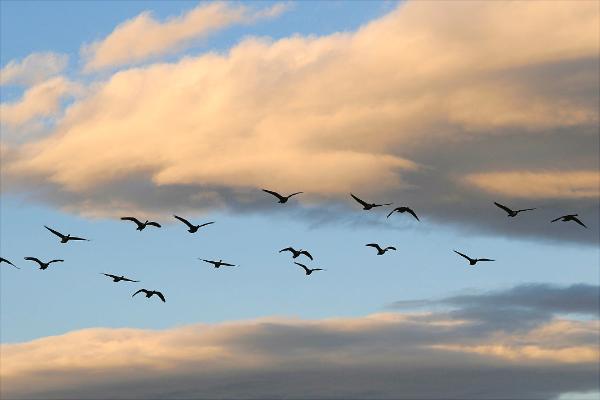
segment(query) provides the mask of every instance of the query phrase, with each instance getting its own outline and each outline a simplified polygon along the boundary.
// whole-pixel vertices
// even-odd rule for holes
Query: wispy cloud
[[[2,345],[2,395],[11,398],[107,398],[115,396],[134,398],[152,397],[157,398],[273,398],[278,397],[331,398],[553,398],[565,392],[598,390],[597,374],[599,353],[597,346],[598,320],[569,320],[559,316],[565,309],[561,304],[563,299],[581,295],[588,298],[590,290],[598,291],[598,287],[579,285],[566,288],[533,285],[469,298],[454,297],[450,302],[459,305],[459,310],[468,310],[474,304],[491,304],[500,297],[513,305],[527,306],[531,299],[550,316],[526,326],[519,324],[488,324],[494,315],[487,314],[431,312],[415,314],[386,313],[359,318],[316,320],[272,318],[212,325],[196,325],[159,331],[132,329],[88,329],[22,343]],[[509,300],[516,292],[518,301]],[[548,301],[536,300],[536,294]],[[586,304],[582,309],[591,312]]]
[[[243,5],[224,2],[213,3],[202,3],[193,9],[178,17],[171,18],[164,22],[155,20],[150,12],[144,12],[120,25],[104,39],[84,46],[81,51],[83,58],[87,61],[84,68],[87,72],[104,68],[113,67],[139,62],[147,59],[181,50],[195,39],[204,37],[211,33],[235,24],[251,23],[259,19],[276,17],[287,9],[290,5],[282,3],[263,9],[255,10]]]
[[[50,77],[60,74],[66,67],[68,63],[68,55],[50,52],[44,52],[42,53],[32,53],[20,61],[12,60],[0,70],[0,85],[7,85],[12,84],[16,85],[29,86],[39,83]]]

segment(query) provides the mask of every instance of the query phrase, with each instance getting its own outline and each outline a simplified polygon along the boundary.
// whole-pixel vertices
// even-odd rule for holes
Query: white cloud
[[[32,53],[20,61],[12,60],[0,70],[0,85],[7,85],[11,84],[29,86],[39,83],[50,77],[60,74],[66,67],[68,63],[68,56],[65,54],[61,54],[50,52],[45,52],[41,53]]]
[[[164,22],[156,21],[150,12],[144,12],[116,27],[114,31],[105,38],[82,48],[82,55],[86,59],[85,70],[89,72],[104,68],[139,62],[150,58],[180,50],[194,40],[208,35],[213,32],[234,24],[249,23],[259,19],[276,17],[289,7],[285,4],[276,4],[268,8],[255,11],[243,5],[235,5],[225,2],[215,2],[213,3],[203,3],[181,16],[170,19]]]

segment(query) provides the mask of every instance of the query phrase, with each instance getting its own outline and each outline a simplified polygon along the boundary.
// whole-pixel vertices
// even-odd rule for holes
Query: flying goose
[[[501,204],[497,202],[494,202],[495,205],[506,212],[507,212],[507,217],[513,217],[517,216],[520,212],[534,210],[537,208],[530,208],[515,210],[513,210],[508,207]]]
[[[306,275],[310,275],[315,271],[324,271],[324,269],[320,268],[312,268],[314,269],[309,268],[305,265],[297,262],[293,262],[298,265],[304,269]]]
[[[351,197],[357,201],[357,202],[363,206],[363,210],[369,210],[373,208],[378,207],[390,205],[393,203],[378,204],[374,203],[368,203],[362,200],[356,196],[351,193],[350,192]]]
[[[418,217],[414,211],[411,208],[404,206],[400,207],[397,207],[392,210],[387,216],[388,219],[394,212],[404,213],[407,212],[413,216],[416,220],[420,221]]]
[[[160,228],[161,226],[159,223],[147,220],[143,223],[136,218],[132,217],[122,217],[121,220],[131,221],[135,223],[137,226],[136,230],[140,231],[144,230],[147,226],[154,226]]]
[[[468,260],[470,265],[475,265],[477,262],[482,261],[496,261],[491,259],[485,258],[476,258],[474,259],[462,253],[455,250],[452,250],[456,253]]]
[[[222,266],[236,266],[233,264],[227,263],[222,261],[222,260],[217,261],[202,259],[199,258],[199,260],[201,260],[207,263],[209,263],[214,265],[214,268],[219,268]]]
[[[161,292],[152,290],[152,291],[145,289],[141,289],[137,291],[131,296],[133,297],[140,292],[145,294],[147,299],[148,298],[149,298],[153,296],[153,295],[157,295],[163,302],[166,302],[166,300],[164,296]]]
[[[296,250],[290,246],[279,251],[279,253],[286,251],[287,251],[291,252],[294,259],[300,256],[300,255],[304,255],[308,257],[309,259],[313,260],[313,258],[311,254],[307,251],[302,249],[298,250]]]
[[[38,269],[44,270],[48,268],[51,263],[58,262],[62,262],[65,260],[59,259],[52,260],[46,263],[43,262],[37,258],[33,257],[26,257],[23,259],[33,261],[39,264],[40,268]]]
[[[85,241],[89,241],[89,239],[81,238],[82,237],[71,236],[70,234],[66,235],[64,235],[61,233],[49,227],[44,225],[45,228],[57,236],[61,239],[61,243],[67,243],[67,242],[72,240]]]
[[[128,282],[138,282],[140,281],[130,279],[123,276],[124,275],[119,276],[111,274],[103,273],[101,274],[104,275],[113,279],[113,282],[127,281]]]
[[[175,218],[187,225],[189,229],[188,230],[189,233],[193,233],[197,232],[199,228],[216,223],[213,221],[214,222],[209,222],[198,225],[194,225],[184,218],[180,217],[176,215],[173,215],[174,217]]]
[[[577,218],[578,214],[568,214],[570,215],[565,215],[557,218],[551,221],[551,222],[555,222],[559,220],[566,222],[572,221],[586,228],[588,227],[581,221],[581,220]]]
[[[395,247],[391,246],[390,246],[383,248],[380,247],[379,244],[375,243],[370,243],[365,245],[365,246],[372,247],[376,249],[377,249],[377,255],[381,255],[385,254],[388,250],[397,250]]]
[[[278,203],[284,204],[285,203],[293,196],[303,193],[304,192],[296,192],[291,194],[287,196],[283,196],[276,192],[270,190],[264,189],[261,190],[263,191],[270,194],[274,196],[279,199]]]

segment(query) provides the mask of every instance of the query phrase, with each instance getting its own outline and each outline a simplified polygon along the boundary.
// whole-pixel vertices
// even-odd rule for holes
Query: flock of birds
[[[137,231],[142,231],[148,227],[162,228],[158,222],[146,220],[142,222],[134,217],[122,217],[121,220],[135,222]],[[47,226],[43,226],[49,231],[60,239],[60,243],[67,243],[71,241],[89,241],[89,239],[62,233]],[[213,221],[195,225],[186,219],[174,214],[174,218],[186,225],[189,233],[194,234],[201,228],[216,223]],[[313,257],[308,250],[286,247],[278,253],[289,252],[294,260],[302,255],[313,261]],[[369,203],[350,193],[351,197],[362,206],[364,210],[370,210],[374,208],[393,205],[390,203]],[[47,270],[52,263],[65,262],[61,259],[56,259],[45,262],[35,257],[28,256],[23,259],[38,263],[40,270]],[[553,222],[559,221],[568,222],[574,222],[586,228],[588,227],[578,218],[578,214],[566,214],[550,221]],[[156,295],[161,301],[166,302],[164,294],[159,291],[142,288],[133,293],[132,298],[141,292],[148,298]],[[409,206],[394,207],[387,215],[387,219],[395,213],[408,213],[418,221],[420,221],[418,216]],[[276,197],[279,204],[286,204],[291,197],[304,193],[297,192],[284,196],[274,191],[263,189],[263,191]],[[522,212],[535,210],[535,208],[513,210],[502,204],[494,202],[495,205],[506,212],[508,217],[515,217]],[[106,273],[101,273],[116,283],[121,282],[128,282],[137,283],[141,281],[128,278],[123,275],[117,275]],[[455,253],[464,258],[473,266],[480,262],[490,262],[495,260],[487,258],[473,258],[461,252],[454,250]],[[198,259],[211,265],[217,269],[223,267],[233,267],[237,265],[219,260]],[[378,255],[383,255],[388,251],[397,249],[392,246],[382,247],[377,243],[369,243],[364,246],[375,248]],[[324,271],[324,268],[311,268],[302,263],[294,261],[295,264],[302,268],[307,276],[317,271]],[[0,256],[0,264],[5,263],[19,269],[14,263]]]

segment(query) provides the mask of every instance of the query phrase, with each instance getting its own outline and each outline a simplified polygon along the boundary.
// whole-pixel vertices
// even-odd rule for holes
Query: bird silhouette
[[[314,269],[309,268],[305,265],[301,263],[295,262],[294,263],[298,265],[304,269],[306,275],[310,275],[315,271],[322,271],[325,269],[319,268],[312,268]]]
[[[261,190],[263,191],[270,194],[274,196],[279,199],[278,203],[284,204],[285,203],[293,196],[303,193],[304,192],[296,192],[291,194],[287,196],[283,196],[276,192],[270,190],[264,189]]]
[[[57,259],[49,261],[45,263],[38,259],[39,258],[31,257],[26,257],[23,259],[33,261],[39,264],[40,268],[38,269],[44,270],[48,268],[51,263],[59,262],[63,262],[65,260],[59,259]]]
[[[378,204],[374,203],[368,203],[362,200],[356,196],[351,193],[350,192],[351,197],[357,201],[357,202],[363,206],[363,210],[369,210],[373,208],[378,207],[390,205],[393,203]]]
[[[113,282],[127,281],[128,282],[138,282],[140,281],[130,279],[123,276],[119,276],[111,274],[103,273],[101,274],[104,275],[113,279]]]
[[[180,217],[176,215],[173,215],[174,217],[175,218],[187,225],[189,229],[188,230],[189,233],[193,233],[198,232],[199,228],[212,224],[216,223],[214,222],[209,222],[202,224],[198,225],[194,225],[184,218]]]
[[[152,290],[152,291],[145,289],[141,289],[137,291],[131,296],[133,297],[139,293],[144,293],[146,296],[146,298],[149,298],[153,296],[153,295],[157,295],[163,302],[166,302],[166,300],[164,296],[160,291],[156,291]]]
[[[404,213],[407,212],[413,216],[416,220],[420,221],[418,217],[414,211],[411,208],[403,206],[401,207],[397,207],[392,210],[387,216],[388,219],[394,212]]]
[[[458,254],[468,260],[470,265],[474,265],[478,262],[483,261],[496,261],[491,259],[485,258],[476,258],[474,259],[462,253],[455,250],[453,251]]]
[[[201,259],[199,257],[199,260],[201,260],[207,263],[213,264],[214,268],[219,268],[222,266],[236,266],[236,265],[224,262],[222,261],[224,260],[215,261],[211,260]]]
[[[18,267],[8,260],[4,258],[0,257],[0,263],[4,262],[12,266],[17,269],[21,269]]]
[[[311,260],[313,260],[313,258],[311,254],[307,251],[302,249],[298,250],[296,250],[290,246],[279,251],[279,253],[286,251],[287,251],[291,252],[294,259],[300,256],[300,255],[304,255],[308,257]]]
[[[587,226],[578,218],[578,214],[568,214],[570,215],[565,215],[557,218],[551,221],[551,222],[555,222],[560,220],[564,222],[566,222],[573,221],[587,229]]]
[[[44,225],[45,228],[57,236],[61,239],[60,243],[67,243],[67,242],[72,240],[81,241],[89,241],[89,239],[81,238],[82,237],[71,236],[70,234],[66,235],[63,234],[49,227]]]
[[[372,247],[376,249],[377,249],[377,255],[381,255],[385,254],[388,250],[398,250],[394,247],[392,246],[384,247],[386,248],[381,248],[379,244],[375,243],[370,243],[365,245],[365,246]]]
[[[506,212],[507,212],[507,217],[514,217],[516,216],[521,212],[533,210],[537,209],[535,208],[530,208],[515,210],[513,210],[508,207],[496,202],[494,202],[495,205]]]
[[[144,230],[147,226],[154,226],[160,228],[161,226],[159,223],[147,220],[143,223],[136,218],[132,217],[122,217],[121,220],[131,221],[135,223],[137,226],[136,230],[140,231]]]

